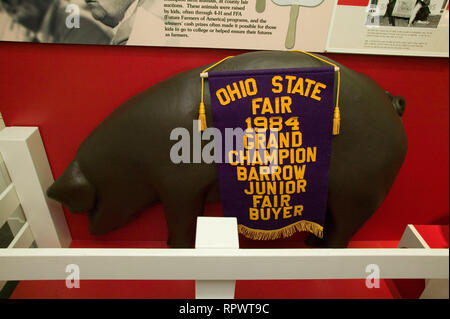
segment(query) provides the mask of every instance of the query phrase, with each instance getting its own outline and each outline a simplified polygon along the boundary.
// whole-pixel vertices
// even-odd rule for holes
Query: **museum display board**
[[[255,0],[129,0],[114,2],[71,0],[45,1],[33,10],[6,1],[0,13],[0,40],[54,43],[101,44],[144,46],[218,48],[254,50],[288,50],[293,49],[318,52],[332,52],[426,56],[448,56],[449,19],[448,0]]]

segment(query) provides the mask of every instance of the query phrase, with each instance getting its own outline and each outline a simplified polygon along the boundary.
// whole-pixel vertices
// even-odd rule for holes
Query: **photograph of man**
[[[91,12],[93,17],[107,26],[113,28],[114,35],[110,44],[119,45],[126,45],[133,27],[137,9],[145,0],[85,0],[86,3]]]
[[[93,19],[89,12],[84,7],[84,3],[76,0],[72,1],[64,0],[0,0],[1,5],[12,19],[34,33],[33,41],[47,43],[97,44],[109,44],[112,37],[112,32],[107,28],[97,21]],[[79,26],[67,25],[67,19],[70,14],[70,10],[66,10],[70,4],[76,4],[78,9],[79,17]]]

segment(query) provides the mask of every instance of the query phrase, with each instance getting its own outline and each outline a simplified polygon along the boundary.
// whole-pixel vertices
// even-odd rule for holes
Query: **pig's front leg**
[[[165,214],[169,233],[168,245],[174,248],[188,248],[192,247],[196,227],[197,217],[203,215],[204,209],[204,194],[195,194],[183,192],[179,193],[173,193],[174,198],[165,201],[163,204]]]
[[[215,171],[215,167],[211,165],[199,164],[185,164],[173,168],[171,172],[164,172],[159,179],[160,198],[163,205],[169,234],[168,244],[172,247],[183,248],[187,248],[192,247],[196,228],[197,217],[203,215],[205,202],[209,190],[216,179]]]

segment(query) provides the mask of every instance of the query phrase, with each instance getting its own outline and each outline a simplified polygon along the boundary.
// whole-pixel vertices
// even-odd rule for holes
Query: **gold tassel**
[[[205,106],[203,102],[201,102],[199,107],[198,126],[198,130],[200,131],[204,131],[207,127],[206,117],[206,113]]]
[[[334,110],[333,125],[333,135],[339,135],[340,131],[340,112],[339,107],[336,106]]]
[[[337,65],[322,58],[318,57],[313,54],[303,51],[298,50],[294,50],[294,52],[299,52],[310,56],[314,58],[330,65],[334,66],[335,72],[337,72],[337,86],[336,101],[336,105],[334,110],[333,125],[333,130],[332,134],[335,135],[339,135],[340,133],[340,113],[339,106],[340,84],[340,69]]]
[[[233,57],[234,56],[229,56],[212,65],[207,68],[201,73],[200,72],[201,82],[201,102],[199,107],[198,126],[198,130],[200,131],[204,131],[207,127],[206,115],[206,111],[204,103],[204,79],[208,77],[207,71],[208,71],[224,61]]]

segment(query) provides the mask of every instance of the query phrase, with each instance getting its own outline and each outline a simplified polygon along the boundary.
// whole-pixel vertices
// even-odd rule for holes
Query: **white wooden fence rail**
[[[36,249],[12,249],[0,251],[0,280],[52,280],[67,278],[66,265],[77,264],[81,271],[81,279],[125,279],[129,280],[146,279],[202,280],[243,280],[272,279],[354,279],[367,277],[366,267],[371,264],[379,265],[381,278],[430,278],[439,279],[448,278],[448,250],[444,249],[271,249],[51,249],[40,248]]]
[[[71,236],[64,215],[61,205],[47,197],[45,193],[47,188],[54,182],[53,178],[39,131],[37,127],[6,127],[0,131],[0,152],[2,155],[23,210],[38,247],[52,247],[57,248],[68,247],[71,241]]]
[[[19,199],[27,219],[7,249],[0,249],[0,280],[65,280],[68,275],[65,268],[72,263],[80,268],[80,279],[167,280],[196,280],[196,298],[234,298],[235,280],[306,279],[363,279],[370,275],[366,271],[368,265],[377,265],[380,270],[380,278],[428,278],[426,297],[448,297],[449,259],[448,249],[430,249],[411,224],[407,228],[398,246],[407,248],[385,249],[239,249],[236,218],[199,217],[197,226],[196,249],[76,249],[62,248],[68,246],[71,240],[61,207],[45,196],[45,190],[53,180],[40,136],[37,128],[23,127],[9,127],[0,131],[0,151],[6,162],[12,182],[0,195],[0,221],[5,222],[18,204]],[[33,240],[37,242],[38,249],[28,248]]]

